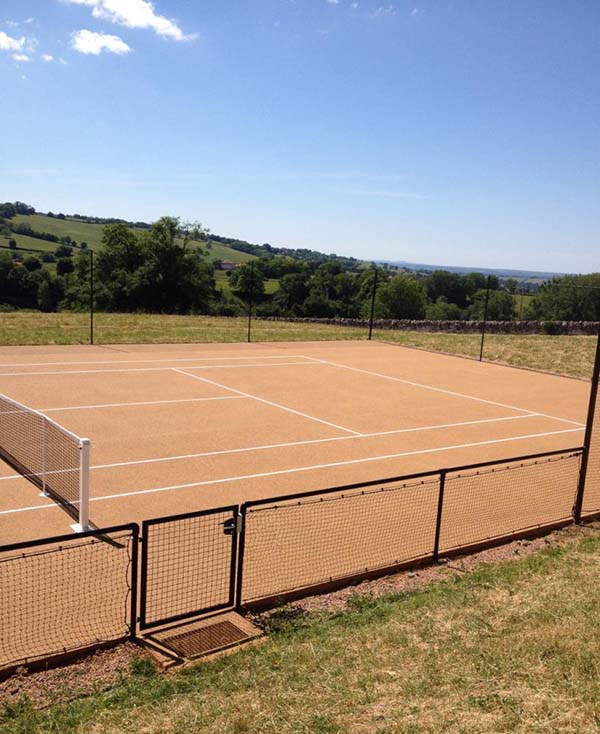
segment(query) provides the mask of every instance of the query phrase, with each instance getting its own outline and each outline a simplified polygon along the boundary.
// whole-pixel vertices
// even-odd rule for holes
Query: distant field
[[[72,218],[60,219],[39,214],[34,215],[17,215],[11,220],[16,224],[27,224],[34,230],[55,235],[60,238],[68,235],[79,244],[83,241],[87,242],[89,249],[101,249],[104,225],[85,222]],[[209,250],[204,244],[198,243],[205,249],[207,260],[211,261],[220,260],[229,260],[237,263],[241,263],[256,259],[254,255],[243,253],[216,242],[213,242]],[[52,251],[56,248],[57,244],[38,239],[16,234],[12,234],[19,246]],[[141,232],[145,230],[135,230]]]
[[[224,293],[231,293],[232,291],[226,271],[215,271],[215,277],[216,287]],[[276,279],[267,279],[265,282],[265,294],[271,295],[279,290],[279,281]]]
[[[178,316],[142,314],[95,314],[96,343],[166,343],[241,342],[246,341],[247,321],[245,317]],[[489,335],[486,341],[485,355],[486,359],[520,367],[525,367],[578,377],[590,378],[592,370],[596,337],[578,336],[516,335]],[[85,344],[89,342],[89,315],[81,313],[67,312],[55,314],[20,311],[0,314],[0,345],[41,344]],[[335,340],[354,339],[366,339],[366,329],[309,323],[271,322],[258,319],[253,321],[251,338],[255,341]],[[479,335],[375,330],[374,337],[383,341],[476,358],[479,354]]]

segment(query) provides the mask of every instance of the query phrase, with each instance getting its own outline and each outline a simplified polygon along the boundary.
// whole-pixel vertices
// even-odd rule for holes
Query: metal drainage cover
[[[148,637],[175,653],[180,658],[189,659],[207,655],[257,637],[261,634],[258,629],[238,615],[229,613],[226,618],[220,617],[210,620],[205,620],[180,627],[155,633]]]

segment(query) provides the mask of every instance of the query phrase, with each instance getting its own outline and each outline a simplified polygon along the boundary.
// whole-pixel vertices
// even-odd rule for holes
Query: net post
[[[440,473],[440,479],[438,499],[434,544],[433,553],[433,562],[437,563],[439,559],[439,551],[442,521],[444,497],[447,470],[442,470]]]
[[[575,503],[573,509],[573,516],[575,524],[580,524],[585,490],[586,485],[589,456],[594,427],[596,407],[600,377],[600,329],[599,327],[597,340],[594,366],[591,384],[584,442],[577,493]]]
[[[89,520],[89,485],[90,463],[90,447],[91,443],[89,439],[83,437],[80,444],[80,469],[79,514],[79,522],[71,527],[76,532],[85,532],[90,529]]]
[[[42,496],[48,496],[48,493],[46,489],[47,458],[47,421],[45,417],[42,420],[42,493],[41,491]]]

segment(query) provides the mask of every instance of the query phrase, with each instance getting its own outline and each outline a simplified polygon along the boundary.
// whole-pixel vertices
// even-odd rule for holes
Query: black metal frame
[[[141,541],[142,547],[140,573],[140,602],[139,629],[143,630],[233,607],[235,603],[238,541],[237,543],[237,525],[239,514],[239,505],[230,505],[228,506],[146,520],[142,522]],[[149,621],[147,617],[148,573],[148,553],[150,542],[150,528],[153,526],[224,513],[231,513],[230,526],[225,523],[223,529],[223,533],[231,536],[230,562],[229,567],[229,594],[227,602],[209,607],[199,608],[183,613]]]
[[[132,547],[130,561],[131,573],[129,581],[130,593],[128,620],[129,639],[135,642],[137,638],[137,606],[138,584],[138,548],[140,537],[140,529],[137,523],[128,523],[77,533],[73,533],[8,544],[0,546],[0,555],[49,546],[62,546],[66,544],[78,543],[89,538],[103,540],[108,536],[117,533],[128,532]],[[83,645],[58,651],[49,655],[48,658],[59,657],[75,653],[86,647],[88,643],[81,643]],[[105,640],[97,643],[102,644],[114,642],[116,640]],[[36,658],[31,658],[32,663],[36,662]],[[106,542],[114,542],[107,539]],[[3,669],[2,674],[6,673]]]
[[[595,359],[591,384],[583,452],[578,490],[573,512],[574,519],[577,524],[581,523],[582,512],[590,451],[594,428],[594,423],[600,377],[600,328],[596,346]]]

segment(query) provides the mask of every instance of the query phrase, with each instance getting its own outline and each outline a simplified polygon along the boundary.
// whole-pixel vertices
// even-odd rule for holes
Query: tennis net
[[[79,437],[38,411],[32,409],[0,393],[0,458],[64,508],[77,522],[72,527],[77,531],[89,530],[89,463],[90,443],[89,439]]]

